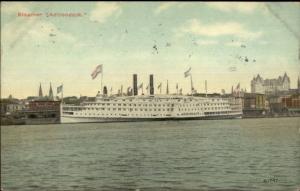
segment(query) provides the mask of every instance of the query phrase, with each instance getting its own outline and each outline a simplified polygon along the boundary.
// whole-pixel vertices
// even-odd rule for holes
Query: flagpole
[[[62,95],[61,93],[62,99],[61,97],[62,100],[62,104],[63,102],[63,88],[64,90],[63,86],[63,82],[62,84]]]
[[[207,80],[205,80],[205,86],[206,96],[207,98]]]
[[[102,85],[103,77],[103,69],[102,67],[101,78],[101,88],[100,93],[101,91],[103,95],[103,89]]]
[[[160,82],[160,93],[161,95],[162,84]]]
[[[192,74],[190,74],[191,86],[191,93],[193,96],[193,87]]]
[[[61,97],[60,110],[60,123],[62,123],[62,119],[63,109],[63,82],[61,86],[62,88],[61,93]]]

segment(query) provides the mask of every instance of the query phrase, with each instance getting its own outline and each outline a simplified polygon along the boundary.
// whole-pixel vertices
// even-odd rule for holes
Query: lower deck
[[[201,120],[220,119],[228,119],[241,118],[242,116],[242,114],[234,114],[232,115],[225,115],[211,116],[191,117],[180,117],[182,118],[176,117],[172,117],[152,118],[109,118],[89,117],[82,117],[62,116],[61,118],[61,123],[96,123],[115,122],[126,122],[145,121],[157,121],[176,120]]]

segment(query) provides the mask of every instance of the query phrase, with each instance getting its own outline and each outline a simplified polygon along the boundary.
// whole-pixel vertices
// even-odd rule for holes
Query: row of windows
[[[155,106],[161,107],[161,106],[165,107],[165,106],[169,107],[172,106],[173,108],[174,104],[130,104],[122,103],[124,104],[119,103],[119,104],[101,103],[97,103],[99,104],[85,104],[88,106],[94,106],[96,105],[101,106],[99,105],[106,106],[104,105],[111,106],[109,105],[116,106],[150,106],[150,107],[152,106],[157,107]]]
[[[190,101],[190,102],[195,101],[200,101],[196,99],[181,99],[175,98],[173,99],[137,99],[140,101],[146,102],[144,101],[153,102],[151,101],[157,102],[161,102],[165,101],[165,102],[177,100],[178,102],[183,101],[185,102]],[[124,102],[127,101],[131,102],[134,101],[132,100],[137,101],[136,99],[104,99],[104,101],[112,101],[116,102],[120,101]],[[222,101],[222,99],[211,99],[211,101],[215,102]]]
[[[185,104],[178,106],[181,107],[185,107],[200,106],[218,106],[227,105],[227,103],[210,103],[204,104],[206,103],[202,104]]]
[[[97,110],[118,111],[134,111],[148,111],[146,110],[153,111],[173,111],[173,108],[139,108],[141,109],[135,108],[107,108],[103,107],[95,108],[97,107],[93,107],[89,108],[84,108],[84,110]],[[204,110],[211,110],[230,109],[230,107],[205,107]],[[65,109],[64,107],[64,111],[78,111],[83,110],[83,108],[79,108],[73,107],[75,108],[70,107],[66,107]],[[179,107],[179,111],[196,110],[203,110],[203,108],[192,108],[186,109],[188,108],[183,108]]]
[[[182,113],[180,114],[184,116],[189,115],[199,115],[199,112],[195,113]]]
[[[142,101],[145,102],[145,101],[152,102],[152,101],[157,102],[166,102],[174,100],[175,99],[138,99],[138,101]],[[116,102],[121,101],[123,102],[128,101],[132,102],[133,100],[137,101],[136,99],[111,99],[113,100],[108,99],[104,99],[104,101],[112,101]],[[179,101],[181,100],[179,99],[178,99]],[[102,99],[101,101],[103,101]]]
[[[140,114],[127,114],[129,115],[125,114],[126,115],[122,114],[110,113],[111,114],[107,113],[99,113],[95,114],[94,112],[94,114],[90,113],[85,113],[82,115],[87,116],[124,116],[122,117],[127,116],[129,116],[134,117],[132,116],[143,117],[151,117],[166,116],[172,116],[169,114],[150,114],[148,113],[149,114],[142,113],[144,114],[138,113]],[[64,114],[75,115],[72,113],[65,113],[64,111]]]
[[[207,112],[203,113],[206,115],[210,115],[223,114],[227,114],[231,112],[229,111],[220,111],[218,112]]]
[[[140,109],[136,108],[86,108],[86,110],[92,110],[96,111],[94,110],[98,111],[102,110],[103,111],[173,111],[173,108],[166,108],[166,109],[164,108],[160,109],[162,108],[155,109],[157,108],[151,109],[153,108],[138,108]]]
[[[182,108],[184,109],[179,108],[179,111],[189,111],[204,110],[218,110],[227,109],[231,109],[228,107],[213,107],[205,108],[207,107],[203,108],[190,108],[192,109]]]
[[[169,106],[173,107],[175,105],[173,104],[139,104],[141,103],[137,104],[130,104],[122,103],[124,104],[118,103],[120,104],[101,103],[97,103],[99,104],[87,104],[87,106],[94,106],[96,105],[101,106],[99,105],[106,106],[104,105],[111,106],[109,105],[116,106],[143,106],[147,107],[148,106],[153,107],[151,106],[157,107],[157,106],[159,107],[163,106],[164,107],[171,107]],[[227,103],[205,103],[203,104],[186,104],[180,105],[180,107],[184,107],[199,106],[216,106],[227,105]]]
[[[149,117],[166,116],[172,116],[169,114],[140,114],[142,113],[136,114],[128,114],[130,115],[124,114],[119,114],[113,113],[115,114],[109,113],[93,113],[95,114],[89,113],[85,113],[82,115],[87,116],[137,116],[141,117],[142,116]],[[223,111],[219,112],[206,112],[203,114],[208,115],[217,115],[222,114],[235,113],[232,111]],[[197,115],[201,114],[198,112],[194,112],[196,113],[185,113],[177,114],[177,116],[179,115],[184,116],[193,115]],[[64,114],[73,115],[75,114],[72,112],[63,112]]]

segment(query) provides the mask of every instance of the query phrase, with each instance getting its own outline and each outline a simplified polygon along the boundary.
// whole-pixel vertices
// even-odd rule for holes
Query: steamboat
[[[150,80],[149,84],[150,88],[149,95],[138,95],[137,76],[135,73],[133,76],[133,90],[131,95],[108,95],[107,88],[105,85],[103,89],[103,93],[98,92],[95,98],[95,101],[88,101],[84,102],[79,105],[73,105],[61,104],[61,123],[73,123],[96,122],[113,122],[136,121],[174,120],[190,120],[213,119],[224,119],[241,118],[242,114],[242,102],[240,98],[231,96],[229,97],[216,96],[212,97],[203,97],[192,95],[169,94],[163,95],[154,94],[153,75],[150,75]]]

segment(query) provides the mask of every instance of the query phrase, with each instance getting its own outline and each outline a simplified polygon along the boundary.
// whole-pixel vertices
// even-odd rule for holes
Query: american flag
[[[184,76],[187,77],[191,75],[190,71],[191,73],[191,66],[185,73],[184,71]]]
[[[158,89],[160,89],[162,85],[162,84],[161,82],[158,86]]]
[[[143,88],[143,83],[142,83],[138,86],[138,90],[139,89]]]
[[[58,87],[57,88],[57,93],[58,95],[61,91],[62,93],[63,87],[63,85],[62,85]]]
[[[101,63],[100,65],[97,66],[94,70],[91,75],[92,79],[95,79],[96,78],[98,74],[103,72],[103,68]]]
[[[239,83],[236,88],[236,90],[238,90],[239,92],[240,88],[240,83]]]

